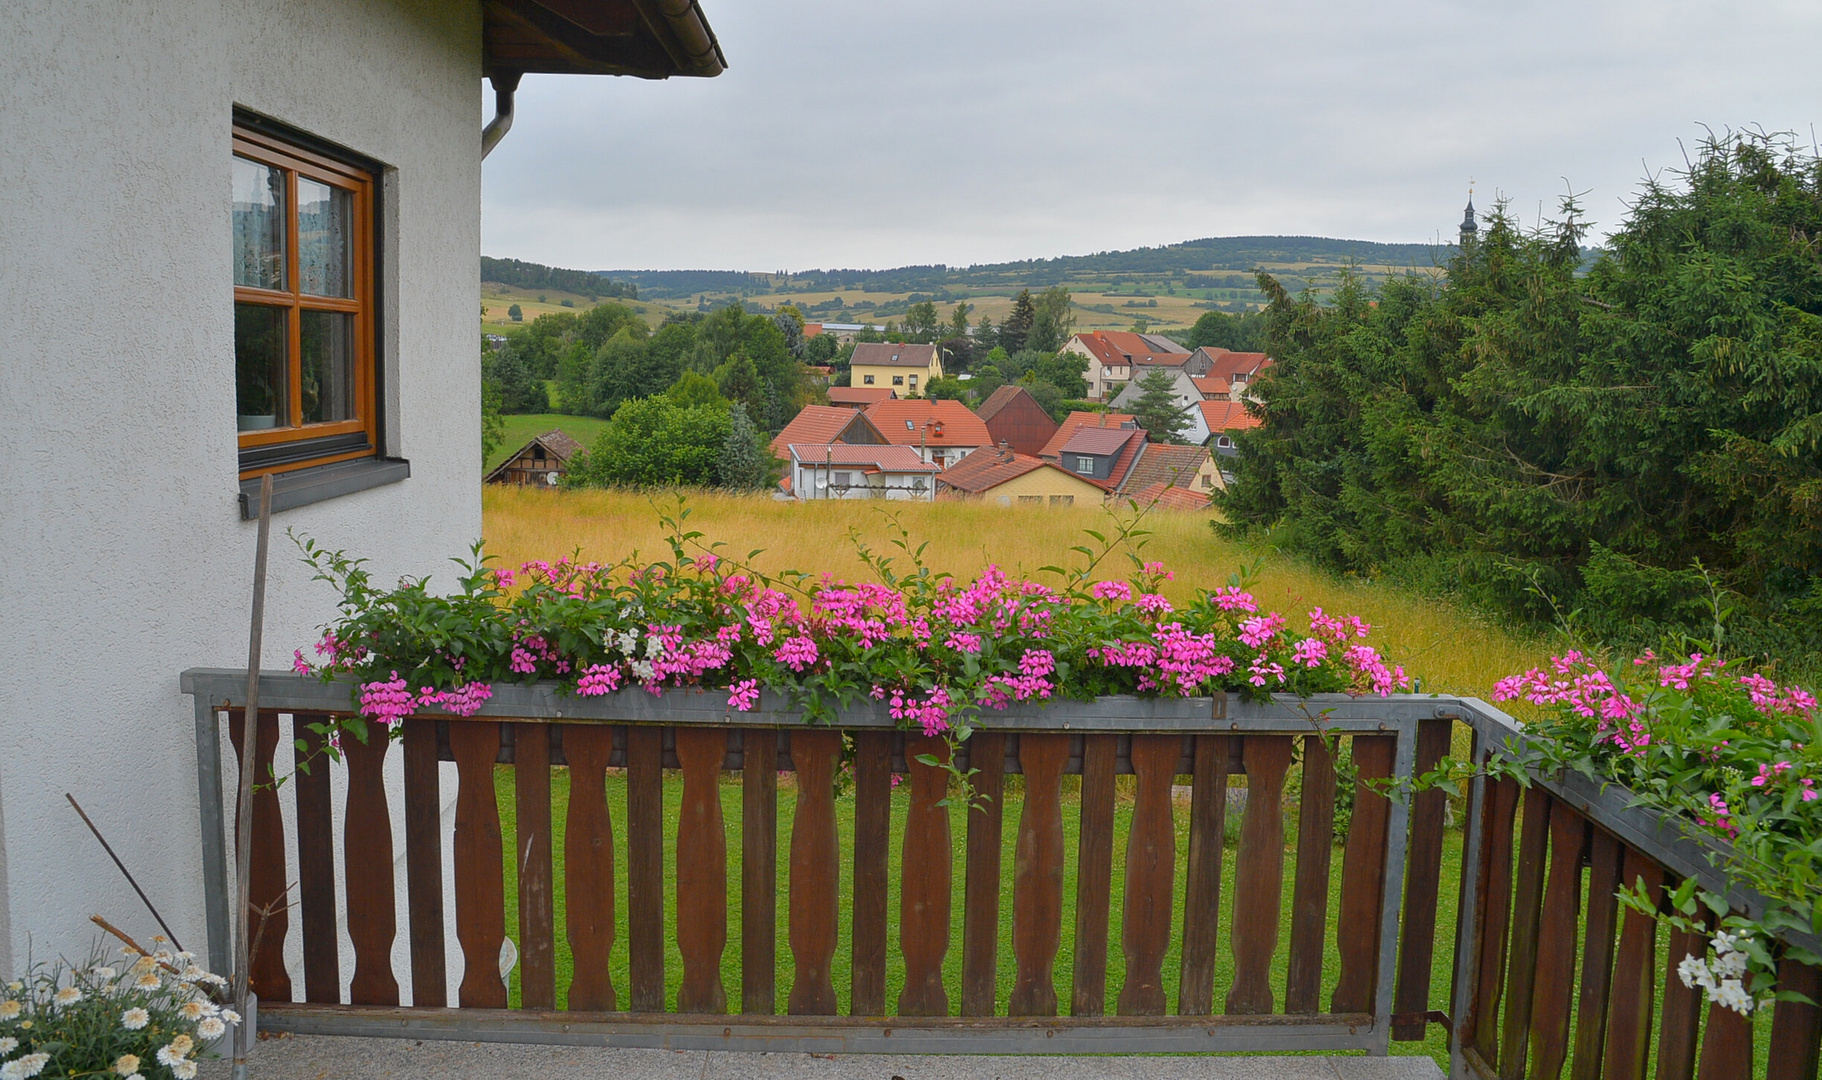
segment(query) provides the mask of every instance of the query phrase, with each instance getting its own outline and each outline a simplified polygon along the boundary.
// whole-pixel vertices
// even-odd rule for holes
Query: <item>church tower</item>
[[[1477,239],[1478,229],[1472,197],[1471,189],[1459,231],[1459,241],[1461,249],[1465,250]]]

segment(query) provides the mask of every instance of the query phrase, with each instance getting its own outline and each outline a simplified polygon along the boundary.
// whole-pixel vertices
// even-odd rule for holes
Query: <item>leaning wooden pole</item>
[[[258,755],[257,730],[265,596],[270,528],[272,479],[269,473],[261,478],[247,678],[242,725],[242,753],[238,773],[238,810],[236,826],[236,877],[233,952],[232,994],[242,1019],[235,1032],[232,1068],[233,1080],[246,1080],[252,1028],[249,995],[249,930],[248,921],[254,776]]]

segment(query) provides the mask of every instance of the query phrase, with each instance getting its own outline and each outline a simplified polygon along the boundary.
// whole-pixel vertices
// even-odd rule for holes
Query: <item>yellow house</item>
[[[1106,495],[1105,489],[1042,459],[1015,453],[1003,444],[998,448],[984,448],[964,458],[937,477],[938,495],[954,498],[990,500],[1004,506],[1026,505],[1035,506],[1098,505]]]
[[[891,343],[860,343],[855,346],[850,362],[851,386],[891,389],[900,397],[922,395],[931,380],[943,377],[939,351],[935,345]]]

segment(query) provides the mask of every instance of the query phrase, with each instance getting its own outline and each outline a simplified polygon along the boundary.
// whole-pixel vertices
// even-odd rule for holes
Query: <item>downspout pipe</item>
[[[514,71],[494,73],[490,78],[496,97],[495,115],[486,125],[482,133],[482,159],[486,157],[504,137],[511,128],[514,116],[514,95],[523,73]]]

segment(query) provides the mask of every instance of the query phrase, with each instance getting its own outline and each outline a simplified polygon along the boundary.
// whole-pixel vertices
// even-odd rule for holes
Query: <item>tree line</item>
[[[480,260],[480,280],[531,290],[546,289],[580,294],[592,301],[603,297],[637,299],[638,294],[636,283],[615,281],[594,272],[550,267],[514,259],[499,259],[483,256]]]
[[[1745,654],[1817,671],[1822,631],[1822,161],[1790,139],[1738,136],[1705,142],[1687,173],[1647,179],[1623,225],[1591,264],[1581,244],[1589,225],[1572,198],[1556,221],[1528,232],[1500,204],[1480,237],[1451,261],[1441,279],[1413,274],[1370,289],[1350,279],[1329,302],[1291,294],[1261,273],[1273,366],[1256,385],[1264,426],[1238,436],[1237,480],[1219,500],[1233,534],[1259,534],[1341,572],[1405,578],[1559,630],[1579,642]]]

